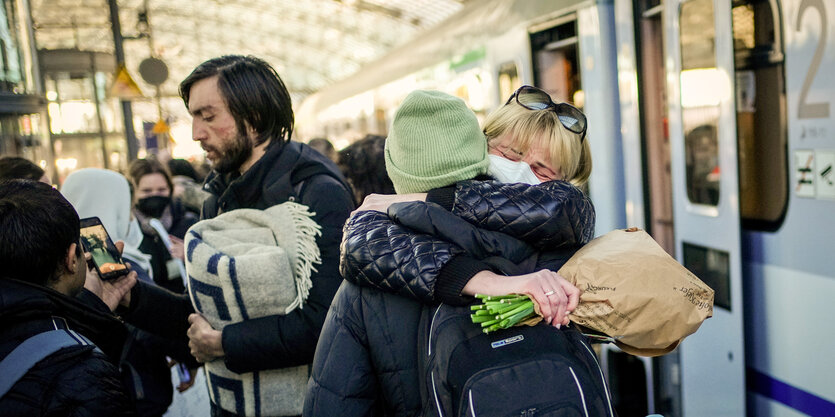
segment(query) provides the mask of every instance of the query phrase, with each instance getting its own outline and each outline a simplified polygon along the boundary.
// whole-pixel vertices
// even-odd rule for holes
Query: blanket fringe
[[[307,206],[295,203],[284,203],[284,207],[287,211],[293,224],[293,230],[297,231],[296,240],[296,256],[293,267],[295,283],[297,292],[295,301],[285,309],[285,315],[296,308],[303,308],[303,304],[306,300],[312,287],[311,275],[313,271],[317,271],[313,264],[321,264],[321,255],[316,242],[316,237],[321,235],[321,227],[311,218],[316,214],[309,211]]]

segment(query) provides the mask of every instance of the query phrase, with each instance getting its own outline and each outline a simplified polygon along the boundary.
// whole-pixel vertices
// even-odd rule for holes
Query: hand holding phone
[[[135,271],[130,271],[128,274],[115,279],[111,279],[106,281],[102,280],[93,263],[91,254],[88,252],[84,254],[88,264],[84,288],[96,295],[108,306],[111,311],[115,311],[119,306],[130,307],[130,298],[131,290],[136,283],[137,279],[137,275]],[[115,245],[121,254],[124,244],[122,241],[116,241]],[[126,266],[130,269],[130,264],[126,262]]]
[[[110,280],[127,274],[130,272],[122,259],[119,251],[115,245],[98,217],[90,217],[81,220],[81,243],[84,250],[92,255],[90,261],[99,275],[104,280]]]

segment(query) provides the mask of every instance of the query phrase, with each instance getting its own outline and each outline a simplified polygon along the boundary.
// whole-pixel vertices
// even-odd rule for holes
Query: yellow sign
[[[169,133],[170,132],[170,128],[168,124],[163,120],[159,120],[152,128],[152,133],[159,134]]]
[[[117,97],[123,99],[143,98],[144,96],[138,85],[132,78],[128,72],[124,64],[120,65],[108,94],[112,97]]]

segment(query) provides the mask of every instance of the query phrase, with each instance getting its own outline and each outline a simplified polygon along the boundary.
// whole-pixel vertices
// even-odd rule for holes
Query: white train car
[[[602,352],[621,417],[657,412],[667,416],[835,416],[835,320],[835,243],[835,125],[831,101],[835,98],[835,31],[829,19],[835,14],[835,0],[638,0],[582,1],[487,0],[469,3],[459,14],[372,64],[353,77],[311,96],[297,112],[298,132],[304,137],[325,136],[342,145],[367,133],[384,134],[399,103],[412,89],[440,89],[464,98],[481,117],[499,105],[521,84],[533,84],[548,90],[555,98],[580,105],[588,117],[594,167],[589,189],[598,213],[597,234],[628,226],[645,227],[661,245],[717,291],[713,317],[671,354],[651,360],[640,360],[606,349]]]

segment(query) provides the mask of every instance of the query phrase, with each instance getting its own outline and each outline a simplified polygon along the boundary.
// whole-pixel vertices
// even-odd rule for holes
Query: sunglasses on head
[[[547,92],[539,88],[527,85],[518,88],[511,96],[505,104],[509,104],[515,98],[516,102],[523,107],[530,110],[541,110],[552,109],[556,114],[562,125],[571,132],[581,135],[581,145],[583,142],[586,134],[587,126],[587,121],[585,115],[577,108],[567,103],[555,103]]]

